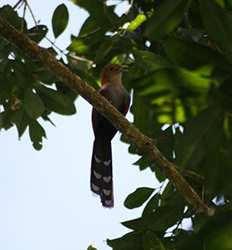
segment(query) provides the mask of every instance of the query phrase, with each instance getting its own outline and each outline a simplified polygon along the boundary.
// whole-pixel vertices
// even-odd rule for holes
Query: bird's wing
[[[122,113],[124,116],[126,115],[129,109],[130,103],[130,96],[128,92],[127,95],[124,100],[124,103]]]
[[[96,133],[97,128],[105,121],[105,118],[100,114],[99,114],[95,108],[93,108],[92,113],[92,123],[93,129]],[[109,95],[109,90],[106,88],[101,88],[99,91],[99,93],[105,97],[108,101],[111,101],[110,94]]]

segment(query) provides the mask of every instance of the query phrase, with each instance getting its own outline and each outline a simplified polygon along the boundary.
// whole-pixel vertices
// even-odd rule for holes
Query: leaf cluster
[[[0,36],[0,105],[1,109],[0,116],[0,129],[10,129],[13,125],[17,127],[19,137],[21,137],[28,127],[30,137],[33,144],[34,148],[38,150],[42,148],[42,139],[46,137],[45,131],[41,124],[42,120],[52,122],[50,116],[52,112],[64,115],[71,115],[75,113],[76,109],[74,103],[76,96],[72,91],[63,87],[62,84],[56,76],[51,74],[44,66],[39,64],[36,60],[29,59],[26,55],[22,55],[20,51]],[[0,9],[0,14],[6,18],[14,27],[27,35],[33,40],[38,43],[46,36],[48,29],[45,25],[36,25],[29,29],[27,23],[23,18],[18,16],[17,12],[10,6],[6,5]],[[65,28],[64,22],[60,22],[60,17],[66,9],[63,4],[55,10],[53,17],[53,27],[55,36],[58,36]],[[59,54],[52,48],[47,48],[57,55]]]
[[[231,26],[231,6],[230,1],[205,0],[198,1],[184,0],[154,0],[138,1],[130,1],[130,9],[121,16],[117,16],[114,11],[115,5],[108,6],[106,1],[95,1],[94,6],[91,1],[74,1],[78,6],[83,8],[89,12],[89,17],[83,25],[78,36],[73,37],[69,50],[96,63],[96,72],[108,61],[129,64],[129,69],[124,75],[124,82],[128,89],[132,89],[133,101],[131,111],[134,116],[134,124],[146,134],[151,137],[165,156],[176,164],[181,172],[204,200],[208,203],[218,207],[216,215],[212,218],[206,218],[194,212],[182,199],[172,186],[158,169],[156,164],[152,162],[132,145],[129,146],[129,153],[143,155],[135,164],[142,170],[150,168],[161,183],[161,188],[140,187],[126,198],[125,206],[130,209],[144,206],[141,217],[121,223],[132,231],[118,239],[106,241],[115,250],[144,249],[210,249],[228,249],[232,246],[231,235],[231,220],[224,221],[224,217],[231,218],[231,188],[232,167],[231,163],[232,147],[231,135],[232,131],[231,50],[232,33]],[[122,136],[122,141],[127,142],[126,138]]]

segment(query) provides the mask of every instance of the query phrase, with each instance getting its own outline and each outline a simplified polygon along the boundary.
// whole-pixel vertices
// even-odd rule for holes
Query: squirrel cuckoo
[[[90,182],[91,190],[95,193],[99,195],[103,206],[108,208],[113,207],[114,203],[113,186],[112,159],[111,141],[117,132],[117,129],[106,119],[93,108],[92,113],[92,125],[95,138],[93,145],[92,159],[91,166],[91,178]],[[101,95],[102,95],[124,115],[128,112],[130,101],[130,95],[124,87],[121,79],[123,67],[119,65],[115,64],[109,64],[104,67],[101,73],[101,87],[99,91]]]

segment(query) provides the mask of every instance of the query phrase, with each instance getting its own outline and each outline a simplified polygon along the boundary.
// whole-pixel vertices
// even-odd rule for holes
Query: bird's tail
[[[91,178],[90,183],[91,189],[92,191],[100,196],[102,204],[105,207],[113,207],[114,204],[113,187],[112,162],[111,140],[102,140],[102,138],[100,139],[95,139],[93,146],[92,160],[91,165]]]

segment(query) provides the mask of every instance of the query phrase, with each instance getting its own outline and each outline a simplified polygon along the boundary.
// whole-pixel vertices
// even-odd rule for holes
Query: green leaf
[[[173,67],[167,59],[161,56],[150,51],[134,49],[133,53],[136,59],[136,64],[146,73],[152,72],[160,69],[169,68]]]
[[[198,238],[203,239],[204,248],[208,250],[215,250],[219,249],[224,250],[230,250],[232,242],[232,224],[230,219],[232,215],[232,213],[229,203],[228,206],[221,206],[217,208],[217,211],[215,215],[211,217],[206,217],[201,215],[197,215],[193,220],[194,230],[196,227],[196,232],[198,232]]]
[[[31,74],[30,69],[29,67],[27,70],[27,65],[20,60],[9,60],[7,63],[5,68],[3,77],[8,81],[8,82],[7,86],[5,83],[5,89],[12,90],[8,92],[14,91],[14,93],[21,88],[25,89],[25,90],[32,87],[31,86],[34,80]]]
[[[45,107],[43,102],[39,96],[40,95],[36,95],[38,94],[33,93],[31,89],[28,89],[25,94],[24,99],[24,108],[26,112],[32,119],[36,119],[42,115],[45,110]]]
[[[33,40],[38,43],[45,37],[48,31],[48,30],[47,26],[43,25],[38,25],[28,30],[28,36]]]
[[[131,50],[132,45],[131,41],[129,39],[122,37],[119,35],[113,35],[115,36],[107,37],[104,42],[103,40],[97,51],[96,56],[94,61],[104,64],[111,60],[111,59],[119,54],[123,53],[127,53],[130,48]]]
[[[232,50],[232,24],[231,26],[232,20],[232,16],[231,12],[227,11],[228,10],[222,8],[212,0],[201,0],[200,3],[201,15],[205,26],[210,37],[222,48],[229,53],[229,56],[231,56]]]
[[[151,231],[147,231],[143,236],[143,250],[165,250],[165,248],[163,244],[159,238],[152,232]]]
[[[36,150],[40,150],[42,147],[42,139],[43,137],[46,138],[46,134],[45,131],[41,125],[35,120],[31,120],[31,121],[29,125],[29,132],[30,138],[33,144],[33,146]]]
[[[159,135],[158,133],[157,136],[157,146],[161,151],[169,160],[173,160],[173,152],[175,143],[175,139],[177,135],[179,130],[176,130],[176,132],[174,135],[173,130],[173,126],[170,126],[164,130],[160,131]],[[159,179],[159,181],[163,181],[164,176],[163,178]]]
[[[188,122],[185,127],[184,133],[179,135],[177,138],[175,148],[176,155],[177,165],[182,168],[186,167],[190,168],[191,167],[196,167],[203,158],[204,156],[209,150],[218,145],[221,137],[222,125],[222,112],[220,108],[214,107],[210,107],[202,112],[193,119]]]
[[[75,4],[89,12],[90,16],[93,18],[100,28],[104,30],[107,28],[113,28],[120,23],[120,19],[119,18],[114,12],[114,6],[107,6],[104,1],[81,0],[80,0],[72,0]]]
[[[45,68],[41,66],[41,67],[37,65],[36,69],[33,70],[33,74],[38,80],[44,84],[48,85],[52,85],[53,83],[57,81],[57,77],[51,72],[50,72]]]
[[[148,214],[142,218],[143,223],[146,227],[148,229],[153,231],[160,232],[167,230],[170,227],[176,224],[180,219],[183,213],[184,208],[183,204],[177,204],[179,203],[175,204],[172,204],[172,206],[166,205],[168,206],[162,206],[155,210],[155,212]]]
[[[150,197],[154,190],[153,188],[142,187],[137,189],[127,197],[124,203],[125,207],[131,209],[139,207]]]
[[[5,63],[7,62],[9,55],[11,51],[11,47],[9,42],[8,41],[4,39],[0,39],[0,57],[2,60],[4,59],[4,61],[2,61],[1,65],[0,66],[0,67],[1,72],[3,68]]]
[[[4,111],[0,113],[0,129],[5,128],[3,129],[7,130],[12,127],[12,123],[11,118],[12,112],[6,111]]]
[[[19,17],[18,13],[9,5],[6,5],[1,8],[0,9],[0,16],[5,17],[7,21],[17,29],[21,31],[27,30],[27,26],[26,22],[23,18]]]
[[[133,103],[131,109],[132,114],[133,112],[134,118],[134,124],[143,132],[147,134],[145,135],[151,136],[153,135],[154,125],[154,110],[152,109],[150,104],[148,98],[140,96],[136,91],[133,95]]]
[[[230,250],[232,245],[232,222],[231,224],[224,226],[224,225],[215,230],[215,232],[214,232],[209,235],[208,236],[205,245],[206,249],[212,250],[216,250],[220,249],[225,250]]]
[[[67,26],[69,18],[69,13],[67,8],[65,4],[60,4],[55,10],[53,14],[52,20],[52,24],[53,32],[56,39],[63,31],[64,31]]]
[[[0,114],[0,131],[4,126],[4,114],[2,111]]]
[[[149,157],[143,156],[142,157],[137,160],[137,161],[132,164],[135,165],[139,166],[139,169],[142,170],[143,170],[149,167],[153,167],[154,164],[147,158]]]
[[[79,37],[83,37],[83,36],[87,37],[92,35],[90,34],[92,34],[96,35],[100,33],[102,35],[104,35],[104,30],[100,29],[97,24],[94,18],[90,15],[85,21],[82,26],[79,33]]]
[[[47,113],[43,113],[42,117],[44,121],[47,121],[51,123],[49,124],[51,124],[55,127],[57,126],[55,124],[49,117],[50,112],[45,112]]]
[[[64,94],[50,88],[48,88],[42,85],[38,86],[37,87],[37,91],[39,95],[42,99],[46,107],[49,111],[53,111],[60,114],[65,115],[71,115],[75,113],[76,113],[76,109],[72,99],[68,96]]]
[[[94,248],[91,244],[87,249],[88,250],[96,250],[98,249]]]
[[[108,18],[111,18],[108,12],[112,12],[105,5],[104,7],[104,3],[99,1],[78,1],[78,4],[84,4],[89,6],[94,13],[88,17],[82,27],[78,36],[77,37],[71,36],[72,43],[68,48],[68,50],[74,52],[79,56],[84,56],[90,60],[97,61],[98,64],[100,60],[105,60],[100,62],[102,64],[107,63],[107,59],[109,61],[116,55],[122,51],[126,52],[129,47],[128,44],[131,46],[130,40],[118,34],[112,35],[106,33],[109,31],[108,25],[113,25]],[[103,11],[106,15],[103,16],[101,11],[99,19],[94,18],[97,14],[98,9]],[[98,21],[104,23],[99,25]],[[95,4],[99,7],[94,8]],[[107,58],[104,58],[106,54]],[[105,17],[107,20],[104,20]]]
[[[84,55],[89,52],[89,47],[87,43],[86,44],[85,40],[77,37],[76,39],[76,37],[72,37],[72,42],[69,47],[68,49],[72,51],[74,51],[79,55]]]
[[[142,216],[145,216],[151,213],[152,213],[158,208],[159,202],[161,199],[161,195],[158,193],[156,193],[148,202],[145,207],[143,211]]]
[[[136,218],[138,219],[135,219],[127,221],[121,222],[122,225],[128,228],[136,231],[140,231],[145,229],[146,228],[141,218]]]
[[[147,19],[147,17],[143,14],[138,14],[135,19],[131,21],[127,29],[127,30],[131,32],[135,30],[143,24]]]
[[[107,244],[115,250],[141,250],[142,248],[142,237],[141,233],[133,232],[126,234],[122,237],[117,239],[111,240],[107,240]]]
[[[20,109],[20,110],[14,112],[11,119],[12,119],[12,122],[14,122],[17,128],[18,132],[19,139],[22,135],[23,135],[29,123],[29,119],[24,110]]]
[[[223,194],[226,196],[230,196],[231,192],[232,184],[230,180],[232,179],[232,171],[231,167],[232,157],[231,145],[227,145],[231,148],[225,152],[221,151],[221,145],[223,145],[223,143],[222,134],[221,136],[222,130],[219,134],[219,135],[220,140],[218,140],[218,135],[215,139],[215,141],[216,145],[214,150],[209,150],[209,152],[213,152],[210,155],[210,153],[203,158],[204,164],[203,168],[200,163],[198,167],[200,174],[204,176],[207,181],[207,190],[209,194],[215,193],[218,194]],[[218,130],[219,131],[220,127]]]
[[[229,71],[231,67],[230,65],[221,54],[214,50],[208,47],[202,45],[195,42],[190,41],[173,37],[170,37],[163,42],[164,49],[168,57],[176,64],[193,70],[203,66],[211,64],[217,67],[217,68],[221,68],[226,70]],[[188,59],[191,58],[191,60]]]
[[[157,10],[154,11],[154,13],[151,18],[147,23],[147,25],[145,31],[145,35],[149,37],[151,40],[155,40],[163,38],[166,35],[171,32],[178,26],[182,19],[189,6],[190,6],[191,0],[165,0],[158,6]]]
[[[101,45],[106,41],[107,37],[103,34],[102,35],[102,31],[97,28],[97,30],[95,33],[94,31],[87,35],[86,35],[75,37],[72,34],[71,39],[72,42],[68,48],[68,49],[70,52],[74,52],[79,56],[83,56],[83,55],[90,60],[94,60],[97,55],[97,51],[99,50],[99,45]]]

